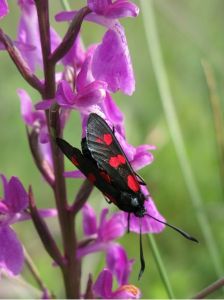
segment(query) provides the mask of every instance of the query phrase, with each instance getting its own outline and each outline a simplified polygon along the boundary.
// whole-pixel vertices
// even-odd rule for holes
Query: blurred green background
[[[142,15],[135,19],[126,19],[121,21],[125,27],[136,78],[136,90],[133,96],[129,97],[119,93],[114,96],[125,115],[128,141],[135,146],[145,143],[155,144],[157,148],[153,164],[140,171],[148,185],[157,207],[169,222],[182,228],[201,240],[199,245],[193,244],[168,229],[155,237],[160,253],[176,298],[187,298],[191,297],[218,278],[216,271],[197,220],[196,214],[206,213],[219,254],[220,270],[224,266],[223,195],[223,179],[220,174],[220,169],[224,167],[220,162],[216,138],[209,90],[204,71],[202,61],[206,61],[213,71],[221,108],[224,104],[224,62],[223,58],[224,48],[224,40],[223,36],[224,20],[223,16],[224,0],[155,0],[154,5],[156,22],[167,74],[173,99],[190,163],[203,203],[203,208],[192,205],[192,201],[183,176],[164,112],[151,60],[147,46]],[[28,146],[24,125],[21,119],[19,99],[16,93],[16,88],[24,88],[29,92],[35,103],[41,99],[22,79],[6,53],[0,52],[0,138],[1,142],[0,171],[8,177],[14,175],[19,177],[25,186],[32,185],[39,207],[53,207],[54,203],[52,192],[35,168]],[[144,246],[146,269],[141,281],[136,281],[139,268],[139,242],[137,234],[128,234],[120,241],[126,248],[130,258],[136,258],[130,281],[141,289],[143,298],[168,298],[167,294],[157,269],[147,237],[144,237]],[[55,267],[43,249],[41,243],[30,222],[14,226],[40,272],[41,276],[48,286],[58,297],[63,297],[63,285],[59,270]],[[0,298],[8,296],[16,298],[35,297],[39,293],[28,287],[20,277],[11,282],[5,279],[0,280]],[[94,278],[104,263],[104,256],[94,254],[85,259],[83,265],[83,288],[88,272],[93,272]],[[11,14],[2,21],[2,27],[10,36],[15,38],[19,13],[13,0],[9,2]],[[72,141],[78,148],[80,141],[80,129],[78,113],[74,111],[65,133],[66,139]],[[85,45],[101,40],[104,30],[99,26],[92,24],[84,24],[82,32]],[[56,24],[53,18],[54,14],[61,10],[60,1],[51,1],[52,24],[63,37],[67,24]],[[99,192],[95,190],[89,201],[98,209],[107,205]],[[71,202],[81,181],[68,180],[69,197]],[[48,220],[49,225],[56,239],[60,244],[60,234],[56,220]],[[22,275],[28,282],[36,285],[26,267]],[[221,289],[209,297],[214,298],[223,298],[224,293]],[[71,1],[73,8],[81,7],[85,1]],[[78,218],[77,225],[78,235],[82,235],[81,218]],[[70,163],[66,162],[67,171],[72,169]]]

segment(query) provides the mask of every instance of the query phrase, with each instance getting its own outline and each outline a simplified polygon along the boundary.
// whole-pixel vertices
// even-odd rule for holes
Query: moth
[[[115,135],[114,129],[111,129],[104,119],[95,113],[91,113],[88,118],[87,124],[86,137],[82,138],[81,145],[82,151],[72,146],[60,137],[55,140],[62,151],[71,161],[86,177],[91,183],[101,191],[107,201],[107,202],[115,204],[119,209],[128,213],[128,230],[129,232],[130,216],[133,213],[137,218],[149,217],[172,228],[191,241],[198,242],[197,239],[180,229],[174,226],[156,218],[148,213],[145,208],[144,204],[148,197],[144,195],[141,189],[141,186],[146,184],[142,178],[135,172]],[[143,253],[141,227],[141,221],[140,223],[140,258],[141,266],[138,278],[140,279],[145,269],[145,263]]]

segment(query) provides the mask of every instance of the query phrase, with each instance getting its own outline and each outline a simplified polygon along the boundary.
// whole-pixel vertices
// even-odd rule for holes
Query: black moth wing
[[[93,158],[97,163],[98,167],[106,171],[115,187],[123,191],[131,192],[135,192],[140,191],[140,186],[135,173],[132,167],[119,143],[114,133],[105,121],[98,114],[92,113],[88,118],[86,139],[87,141],[87,146]],[[132,183],[129,188],[128,179],[131,175]],[[132,186],[134,180],[134,189]]]
[[[60,138],[57,138],[56,141],[58,145],[62,151],[73,164],[85,175],[87,179],[103,193],[106,197],[112,201],[118,198],[119,194],[115,188],[103,178],[100,172],[100,171],[94,163],[89,159],[83,156],[82,152],[78,149],[74,147],[64,140]]]

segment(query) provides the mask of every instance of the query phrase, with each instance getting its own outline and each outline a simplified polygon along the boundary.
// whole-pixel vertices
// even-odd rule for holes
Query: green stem
[[[67,0],[62,0],[60,1],[63,8],[63,9],[68,11],[71,10],[70,6]]]
[[[215,78],[211,65],[207,62],[202,60],[202,64],[204,71],[209,91],[209,98],[214,125],[216,142],[219,161],[219,170],[221,182],[221,186],[223,194],[224,194],[224,126],[223,119],[221,102],[220,98],[218,94]]]
[[[143,19],[148,47],[159,90],[162,103],[172,139],[174,144],[184,178],[193,205],[195,209],[197,219],[204,237],[213,264],[218,277],[222,277],[223,273],[222,263],[216,243],[214,239],[206,213],[203,206],[203,201],[194,177],[186,151],[175,108],[171,94],[161,51],[155,20],[153,5],[153,1],[151,0],[146,1],[140,0],[142,8]]]
[[[157,266],[160,276],[162,280],[168,296],[170,300],[171,299],[175,299],[175,297],[169,280],[168,275],[166,271],[165,267],[160,255],[159,250],[157,246],[156,242],[153,235],[147,235],[148,239],[148,241],[152,250],[153,256]]]

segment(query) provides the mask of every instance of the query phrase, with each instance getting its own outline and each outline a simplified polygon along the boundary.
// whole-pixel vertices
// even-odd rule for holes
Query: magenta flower
[[[24,262],[24,257],[22,245],[18,239],[16,234],[10,226],[17,222],[28,220],[31,218],[29,213],[25,212],[28,207],[28,195],[19,179],[16,177],[12,176],[8,182],[4,175],[1,175],[3,186],[3,192],[4,194],[2,199],[0,199],[0,271],[2,270],[6,271],[10,275],[18,275],[22,270]],[[57,215],[56,209],[40,209],[39,212],[42,217],[53,217]]]
[[[135,4],[130,1],[126,0],[118,0],[114,1],[110,0],[88,0],[88,5],[91,10],[97,14],[102,15],[108,18],[112,18],[114,19],[128,17],[135,17],[139,14],[139,9]]]
[[[110,270],[116,277],[117,281],[120,285],[127,284],[128,282],[129,276],[131,272],[133,263],[134,263],[134,260],[129,260],[126,253],[124,249],[121,245],[115,243],[109,247],[107,251],[106,260],[107,266]]]
[[[19,241],[17,237],[15,232],[9,226],[23,218],[24,211],[28,205],[28,196],[24,188],[21,183],[17,177],[11,177],[8,183],[6,179],[2,174],[1,178],[2,178],[4,194],[3,198],[0,203],[0,265],[0,269],[4,270],[10,275],[18,275],[22,270],[24,262],[24,258],[22,246]]]
[[[116,22],[105,34],[101,44],[99,44],[94,53],[93,58],[92,68],[93,76],[98,80],[102,80],[108,83],[108,89],[112,92],[117,92],[115,91],[120,90],[126,94],[130,95],[134,92],[135,88],[135,80],[131,60],[124,30],[120,23]]]
[[[0,3],[0,19],[4,17],[8,14],[9,11],[8,4],[6,0],[1,0]]]
[[[81,40],[80,35],[78,35],[78,36],[74,42],[73,46],[71,48],[68,52],[63,58],[62,61],[65,66],[71,66],[75,68],[73,69],[80,69],[85,59],[86,54],[85,53],[84,47]]]
[[[93,55],[92,72],[95,79],[105,81],[108,85],[109,91],[114,92],[120,90],[126,94],[131,95],[135,89],[135,80],[130,56],[126,38],[124,29],[116,18],[132,16],[133,17],[137,16],[139,9],[135,4],[125,0],[119,0],[114,2],[110,1],[101,1],[89,0],[88,5],[93,12],[86,17],[86,20],[98,23],[108,28],[108,31],[104,35],[102,43],[99,44],[95,50]],[[62,12],[56,16],[56,20],[59,21],[71,20],[78,12],[74,11],[72,12]]]
[[[121,285],[114,291],[112,290],[113,284],[113,276],[112,272],[108,269],[105,268],[100,274],[97,279],[93,287],[93,290],[96,297],[100,297],[103,299],[139,299],[140,297],[140,291],[136,286],[127,284]]]
[[[108,209],[106,208],[102,210],[100,217],[99,225],[97,226],[96,216],[94,210],[89,204],[85,204],[82,211],[83,213],[83,224],[84,234],[88,237],[93,237],[94,241],[84,247],[78,249],[78,257],[82,257],[88,254],[100,251],[104,251],[107,252],[110,247],[113,247],[115,243],[114,240],[119,237],[120,237],[126,232],[126,228],[124,226],[123,212],[118,212],[114,214],[107,220]]]
[[[17,92],[20,98],[21,108],[21,114],[25,124],[30,127],[35,134],[37,134],[38,144],[37,142],[38,152],[41,157],[42,165],[44,169],[48,179],[49,183],[52,183],[54,180],[53,165],[50,144],[49,139],[49,135],[46,121],[46,117],[43,111],[38,111],[34,110],[31,99],[27,92],[21,89],[18,89]]]
[[[44,112],[34,110],[31,98],[30,97],[26,91],[22,89],[18,89],[17,91],[19,98],[20,96],[21,110],[21,114],[25,124],[30,127],[37,130],[39,133],[39,139],[41,143],[47,143],[49,140],[48,132],[47,128],[46,119]]]
[[[27,51],[20,48],[22,55],[26,60],[30,68],[34,72],[37,66],[43,68],[42,54],[41,47],[39,29],[37,14],[35,5],[32,0],[19,0],[18,3],[21,11],[21,15],[18,28],[18,32],[17,37],[18,41],[24,44],[35,46],[35,50],[31,51]],[[57,47],[61,40],[59,36],[52,27],[50,30],[51,38],[51,47],[53,51]]]

